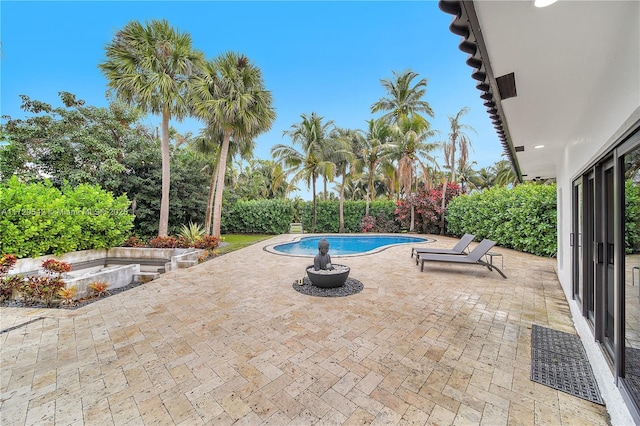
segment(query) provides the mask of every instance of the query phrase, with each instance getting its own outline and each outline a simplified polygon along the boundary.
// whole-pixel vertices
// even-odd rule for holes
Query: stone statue
[[[314,261],[314,271],[323,270],[333,270],[331,262],[331,258],[328,253],[329,249],[329,243],[326,239],[322,238],[318,243],[318,247],[319,253],[315,256]]]

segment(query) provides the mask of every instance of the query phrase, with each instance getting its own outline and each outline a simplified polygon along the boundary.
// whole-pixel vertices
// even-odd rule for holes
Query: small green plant
[[[78,289],[74,286],[73,286],[69,288],[63,288],[59,289],[57,294],[62,300],[62,305],[75,306],[76,304],[75,298],[77,290]]]
[[[97,297],[104,297],[110,295],[109,291],[107,289],[109,288],[110,284],[106,282],[102,281],[96,281],[89,284],[89,288],[92,289]]]
[[[189,222],[188,226],[183,224],[179,232],[179,236],[181,237],[191,246],[195,245],[205,234],[205,230],[201,225],[197,223]]]

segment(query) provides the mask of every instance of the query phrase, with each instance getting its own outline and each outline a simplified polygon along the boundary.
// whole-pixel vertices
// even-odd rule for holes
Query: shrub
[[[60,278],[62,274],[69,272],[72,268],[71,264],[53,259],[47,259],[41,265],[44,270],[49,274],[53,275],[53,273],[58,274],[58,278]]]
[[[0,258],[0,276],[4,275],[14,266],[17,261],[16,257],[14,255],[10,254],[3,254]]]
[[[194,245],[195,248],[200,249],[211,250],[216,248],[219,244],[219,239],[213,236],[207,235],[205,235],[197,241]]]
[[[5,276],[8,272],[15,264],[17,260],[15,256],[10,254],[3,254],[0,258],[0,301],[11,298],[15,290],[18,290],[22,284],[23,280],[22,275]]]
[[[468,232],[476,235],[476,239],[490,238],[502,246],[542,256],[554,256],[557,251],[557,206],[555,185],[540,185],[529,183],[510,188],[496,187],[484,191],[458,197],[450,202],[447,212],[447,231],[457,236]]]
[[[180,230],[179,235],[181,237],[190,245],[193,246],[205,235],[205,231],[203,227],[199,224],[191,222],[190,221],[188,226],[183,224]]]
[[[363,218],[361,222],[361,231],[365,233],[369,232],[373,232],[373,230],[375,226],[375,218],[371,216],[368,215],[364,217]]]
[[[221,226],[221,232],[226,233],[265,234],[279,234],[288,232],[289,225],[293,220],[295,211],[293,202],[289,200],[273,199],[261,200],[239,201],[223,211]]]
[[[145,247],[147,246],[144,242],[137,237],[136,236],[132,236],[125,240],[125,241],[122,246],[125,247],[135,247],[133,248]]]
[[[170,236],[159,236],[154,238],[149,241],[149,246],[152,248],[174,248],[179,247],[179,243],[177,238]]]
[[[397,218],[401,223],[403,228],[410,229],[411,213],[411,206],[414,205],[415,223],[415,231],[421,233],[438,233],[442,219],[442,213],[446,214],[446,210],[451,200],[459,196],[463,192],[456,182],[447,184],[445,207],[444,213],[442,209],[442,199],[443,185],[441,184],[435,188],[430,190],[423,189],[418,192],[411,195],[405,199],[398,201],[395,213]]]
[[[15,254],[17,258],[35,257],[47,254],[60,254],[77,250],[107,248],[120,245],[133,225],[133,216],[126,213],[130,201],[124,195],[114,199],[112,194],[103,190],[98,186],[83,185],[73,188],[65,186],[61,192],[48,181],[28,184],[21,183],[15,176],[0,185],[0,252],[9,252]]]

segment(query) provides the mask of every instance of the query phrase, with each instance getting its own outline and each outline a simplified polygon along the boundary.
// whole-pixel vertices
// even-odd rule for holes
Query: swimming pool
[[[380,235],[342,235],[322,236],[314,236],[304,237],[297,241],[280,244],[270,247],[275,253],[303,256],[315,256],[318,252],[318,243],[320,239],[324,238],[330,242],[329,254],[332,256],[342,256],[357,255],[379,251],[393,245],[412,243],[424,243],[432,240],[425,238],[410,236]],[[269,248],[264,248],[270,251]]]

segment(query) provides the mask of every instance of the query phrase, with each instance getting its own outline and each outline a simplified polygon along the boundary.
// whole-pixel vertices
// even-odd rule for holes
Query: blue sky
[[[203,1],[188,2],[160,1],[129,2],[125,1],[75,1],[63,2],[3,1],[0,5],[2,51],[0,113],[15,118],[25,117],[20,108],[20,94],[61,107],[58,91],[71,92],[90,105],[106,106],[106,80],[96,66],[105,59],[104,50],[116,31],[132,20],[166,19],[176,28],[191,35],[194,46],[210,58],[230,50],[243,53],[262,70],[266,88],[272,92],[277,118],[270,131],[257,138],[256,157],[269,159],[271,146],[278,143],[291,144],[283,132],[299,121],[301,114],[315,112],[343,128],[366,129],[366,120],[379,116],[370,114],[370,105],[385,95],[379,80],[392,78],[392,71],[412,70],[428,80],[426,98],[435,113],[430,125],[445,137],[448,130],[448,115],[455,115],[463,106],[471,109],[462,121],[476,129],[477,133],[471,133],[474,150],[470,157],[479,167],[488,166],[499,160],[503,151],[465,60],[468,56],[457,49],[461,39],[448,30],[452,17],[439,10],[436,1],[389,2],[375,1],[344,2],[340,1],[231,2]],[[180,131],[197,133],[204,125],[194,119],[170,123]],[[151,116],[146,123],[159,126],[159,119]]]

